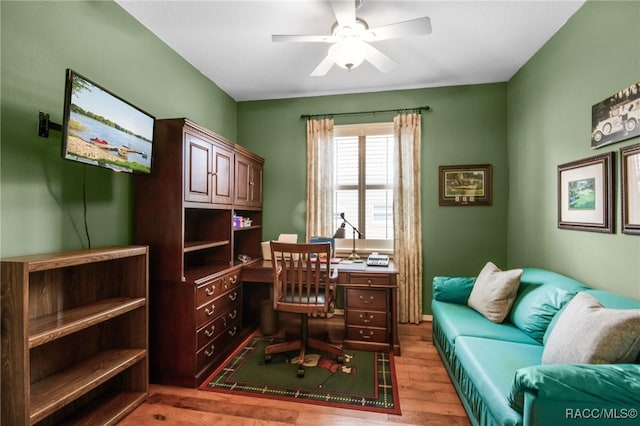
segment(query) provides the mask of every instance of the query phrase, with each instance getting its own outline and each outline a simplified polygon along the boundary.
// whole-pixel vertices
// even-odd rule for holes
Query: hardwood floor
[[[395,357],[396,373],[399,385],[399,393],[402,416],[272,400],[151,384],[149,401],[139,407],[118,425],[124,426],[167,425],[193,425],[214,424],[218,426],[259,425],[329,425],[352,426],[365,424],[374,425],[390,424],[403,425],[470,425],[469,420],[431,340],[431,322],[424,322],[419,325],[400,324],[399,328],[402,356]],[[320,327],[328,328],[332,342],[340,343],[344,317],[337,316],[332,319],[310,319],[311,331]],[[288,319],[280,317],[281,329],[287,328]]]

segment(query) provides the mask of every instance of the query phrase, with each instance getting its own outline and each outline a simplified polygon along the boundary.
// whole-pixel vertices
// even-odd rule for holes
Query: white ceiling
[[[270,40],[273,34],[329,34],[335,19],[331,5],[327,0],[232,0],[169,1],[163,0],[116,0],[123,8],[229,95],[237,101],[272,99],[487,83],[508,81],[566,22],[583,4],[584,0],[435,1],[431,0],[365,0],[357,12],[372,28],[424,16],[430,17],[433,31],[430,35],[379,41],[374,46],[400,64],[385,75],[366,62],[350,71],[334,66],[325,77],[313,77],[309,75],[327,54],[329,43],[275,43]]]

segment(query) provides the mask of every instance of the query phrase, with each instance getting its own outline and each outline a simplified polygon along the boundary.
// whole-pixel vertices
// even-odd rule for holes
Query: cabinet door
[[[262,165],[254,162],[253,161],[250,167],[249,182],[249,204],[253,206],[262,206],[262,182],[263,170]]]
[[[213,192],[211,201],[214,203],[225,204],[231,204],[233,195],[233,169],[234,163],[232,151],[223,147],[218,146],[214,146],[213,159],[213,164],[214,168],[212,176],[213,176]]]
[[[243,156],[236,154],[235,167],[235,203],[241,205],[249,205],[250,197],[250,175],[251,165],[249,159]]]
[[[254,160],[237,153],[235,164],[236,169],[235,190],[235,204],[242,205],[260,207],[262,204],[262,191],[263,169],[262,165]]]
[[[185,165],[184,192],[185,201],[202,202],[211,202],[211,179],[210,179],[213,145],[209,142],[189,134],[185,135]]]

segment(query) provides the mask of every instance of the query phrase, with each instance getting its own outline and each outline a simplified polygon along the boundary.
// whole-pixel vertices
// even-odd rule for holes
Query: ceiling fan
[[[330,35],[272,35],[272,42],[316,42],[331,43],[327,55],[313,71],[310,76],[324,76],[336,64],[343,68],[350,70],[358,66],[366,59],[381,72],[386,73],[392,70],[398,63],[368,43],[389,39],[420,35],[429,35],[432,30],[429,16],[395,23],[371,29],[364,20],[356,16],[356,9],[360,7],[365,0],[331,0],[331,5],[337,21],[333,24]]]

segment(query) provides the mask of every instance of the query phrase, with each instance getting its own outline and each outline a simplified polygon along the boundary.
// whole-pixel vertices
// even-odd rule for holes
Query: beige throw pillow
[[[472,290],[467,303],[469,307],[474,309],[493,322],[500,323],[506,318],[515,300],[523,271],[522,269],[517,269],[505,271],[500,270],[494,263],[488,262],[484,267],[478,276]]]
[[[614,309],[604,308],[597,299],[585,292],[580,292],[568,303],[564,311],[560,315],[555,326],[550,333],[543,352],[542,363],[547,364],[571,363],[596,364],[632,363],[637,359],[640,350],[640,309]]]

